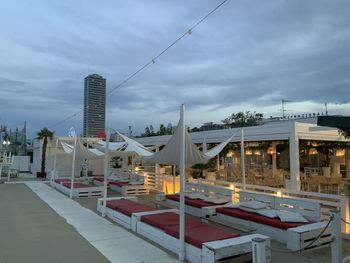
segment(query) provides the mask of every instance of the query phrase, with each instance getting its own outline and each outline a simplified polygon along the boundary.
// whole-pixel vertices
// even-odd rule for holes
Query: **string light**
[[[138,74],[150,65],[155,64],[156,60],[169,50],[171,48],[175,45],[187,35],[191,35],[194,29],[198,26],[211,15],[227,2],[228,2],[228,0],[224,0],[207,14],[203,17],[197,22],[189,29],[187,30],[174,41],[154,57],[142,66],[128,77],[117,85],[111,90],[106,94],[109,95],[127,83],[127,82]],[[80,110],[75,113],[71,115],[51,126],[49,128],[53,128],[61,124],[83,112],[83,110]]]

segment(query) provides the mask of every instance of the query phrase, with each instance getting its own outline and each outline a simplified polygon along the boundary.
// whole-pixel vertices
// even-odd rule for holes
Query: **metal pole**
[[[332,221],[331,224],[331,233],[332,237],[331,248],[331,262],[334,263],[341,263],[343,262],[342,251],[342,245],[341,226],[341,222],[340,211],[338,210],[331,210]]]
[[[180,218],[179,226],[180,228],[179,231],[180,235],[179,236],[180,247],[179,252],[179,260],[184,262],[185,258],[185,195],[185,141],[185,110],[185,106],[186,105],[182,104],[181,109],[181,113],[179,126],[180,136],[180,143],[179,147],[180,153],[179,167],[180,173]]]
[[[266,263],[266,240],[262,238],[257,238],[259,237],[252,239],[252,251],[253,263]]]
[[[246,176],[245,167],[245,158],[244,137],[244,131],[242,127],[241,130],[241,143],[240,141],[241,147],[241,164],[242,180],[242,186],[243,190],[246,190],[246,181],[245,174]]]
[[[55,151],[54,160],[53,169],[53,173],[51,177],[51,181],[54,181],[56,177],[56,170],[57,158],[58,142],[58,136],[56,140]]]
[[[173,165],[172,169],[173,167],[173,194],[175,194],[176,190],[175,183],[176,185],[176,165]]]
[[[108,129],[107,128],[105,150],[104,168],[104,185],[103,183],[104,188],[103,195],[104,193],[103,202],[103,206],[102,215],[104,218],[106,213],[107,191],[107,180],[109,169],[109,138],[110,138]]]
[[[73,156],[72,163],[71,180],[70,199],[71,198],[73,198],[73,189],[74,183],[75,167],[76,151],[77,142],[77,138],[75,135],[74,140]]]

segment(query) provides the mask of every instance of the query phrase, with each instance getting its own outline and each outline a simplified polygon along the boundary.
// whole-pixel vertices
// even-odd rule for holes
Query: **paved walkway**
[[[0,184],[0,262],[3,263],[44,263],[51,262],[55,263],[70,262],[74,263],[82,262],[86,263],[109,262],[107,258],[105,257],[86,240],[76,232],[74,228],[66,222],[63,218],[59,216],[44,202],[24,184]]]
[[[76,230],[82,236],[111,262],[146,263],[169,263],[178,262],[173,256],[144,240],[136,236],[132,233],[110,222],[62,194],[58,192],[41,182],[26,182],[25,184],[29,187],[58,214],[66,220],[68,224],[72,225]],[[97,262],[104,262],[102,261],[94,261]]]

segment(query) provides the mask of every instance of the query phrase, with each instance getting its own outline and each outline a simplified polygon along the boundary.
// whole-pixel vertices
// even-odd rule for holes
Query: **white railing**
[[[331,212],[329,211],[336,209],[340,209],[341,216],[346,222],[350,222],[350,217],[349,200],[348,196],[342,195],[327,194],[311,192],[303,191],[299,191],[269,187],[265,186],[255,185],[246,184],[246,191],[249,191],[259,193],[264,193],[278,196],[294,198],[299,199],[304,199],[313,200],[321,203],[321,219],[328,220],[330,216]],[[208,185],[212,185],[224,187],[231,189],[235,193],[234,199],[235,203],[239,201],[239,193],[242,189],[242,184],[218,180],[196,179],[191,179],[190,182],[195,183]],[[348,224],[342,223],[342,232],[350,235],[350,228]]]
[[[153,172],[144,172],[138,171],[137,173],[144,176],[144,181],[147,186],[152,190],[159,192],[162,192],[164,188],[164,174],[157,174]]]

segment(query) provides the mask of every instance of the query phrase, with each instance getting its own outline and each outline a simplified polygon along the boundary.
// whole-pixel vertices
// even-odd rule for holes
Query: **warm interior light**
[[[234,185],[232,184],[230,184],[230,190],[234,190]]]
[[[276,148],[271,146],[271,147],[268,148],[267,151],[268,154],[272,155],[276,154]]]
[[[281,191],[277,191],[276,193],[277,197],[282,197],[282,195]]]
[[[334,154],[338,157],[344,156],[345,154],[345,149],[338,149],[337,151],[336,149],[336,154]]]
[[[252,150],[248,149],[245,151],[246,156],[247,155],[252,155],[253,154]]]
[[[135,167],[135,171],[139,171],[141,169],[139,167]]]
[[[261,155],[261,151],[259,150],[255,150],[254,153],[254,155],[256,155],[260,156]]]
[[[309,155],[316,155],[318,152],[316,148],[313,147],[309,149]]]
[[[232,151],[229,151],[226,155],[226,157],[233,157],[234,155],[234,151],[230,150]]]

